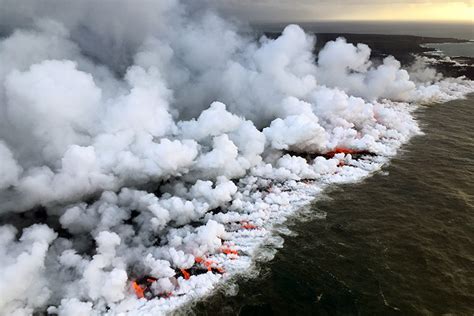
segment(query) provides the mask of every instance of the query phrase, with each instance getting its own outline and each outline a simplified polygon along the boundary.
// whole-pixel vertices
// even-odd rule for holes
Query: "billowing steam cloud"
[[[416,103],[456,99],[474,90],[474,83],[461,79],[445,79],[419,62],[407,71],[391,56],[376,65],[370,61],[370,48],[363,44],[355,46],[341,38],[326,45],[317,57],[312,53],[316,39],[295,25],[288,26],[280,37],[254,39],[208,9],[176,1],[28,1],[0,0],[3,36],[0,41],[0,216],[0,315],[29,315],[38,310],[60,315],[133,314],[160,314],[208,292],[218,281],[248,267],[257,247],[273,241],[270,228],[307,202],[328,183],[358,180],[376,170],[420,129],[411,115]]]

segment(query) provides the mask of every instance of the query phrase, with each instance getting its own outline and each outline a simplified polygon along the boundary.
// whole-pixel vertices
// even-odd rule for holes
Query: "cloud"
[[[91,0],[69,4],[48,0],[22,2],[2,0],[0,16],[6,35],[0,39],[0,177],[0,314],[21,315],[43,312],[62,314],[161,314],[208,293],[218,281],[249,267],[259,246],[272,240],[272,224],[280,222],[329,183],[360,180],[378,168],[420,129],[410,112],[416,103],[449,100],[473,91],[473,82],[461,79],[444,79],[418,61],[411,69],[413,77],[391,56],[378,66],[370,62],[370,48],[362,43],[355,46],[340,38],[327,44],[316,57],[313,52],[316,38],[296,25],[288,25],[279,38],[253,37],[207,7],[175,1],[108,2]],[[132,291],[133,282],[149,282],[154,284],[138,291],[141,301]],[[371,153],[370,158],[354,159],[350,153]],[[312,186],[301,180],[315,181]]]
[[[330,1],[326,0],[312,1],[307,0],[289,1],[284,0],[276,1],[265,0],[249,1],[232,1],[208,0],[210,4],[225,14],[235,15],[241,19],[253,22],[285,22],[292,21],[357,20],[418,20],[456,20],[469,21],[469,15],[465,14],[467,9],[472,11],[472,3],[468,1],[456,1],[436,0],[432,1],[418,0],[379,1],[373,0],[366,0],[362,1],[348,0]],[[446,15],[440,16],[435,10],[438,6]]]

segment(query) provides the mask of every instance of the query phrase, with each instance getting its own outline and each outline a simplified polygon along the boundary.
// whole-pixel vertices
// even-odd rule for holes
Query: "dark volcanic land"
[[[329,41],[334,40],[339,37],[344,37],[348,42],[353,44],[362,43],[366,44],[371,48],[372,52],[371,58],[375,61],[380,60],[390,55],[394,56],[405,67],[409,66],[415,59],[415,55],[424,56],[436,59],[437,63],[430,65],[439,71],[447,77],[455,77],[464,76],[474,81],[474,58],[470,57],[452,57],[446,61],[444,56],[433,54],[436,50],[432,48],[423,47],[420,45],[431,43],[464,43],[468,41],[452,38],[421,37],[417,36],[401,35],[356,34],[346,33],[316,33],[317,39],[315,50],[317,52]],[[278,37],[280,33],[266,33],[267,37],[274,38]],[[456,63],[467,65],[469,66],[457,66]]]

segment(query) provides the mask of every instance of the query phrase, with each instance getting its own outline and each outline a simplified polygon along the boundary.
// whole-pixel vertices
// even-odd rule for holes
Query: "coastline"
[[[242,179],[242,183],[258,183],[256,191],[254,186],[239,186],[239,192],[250,190],[248,195],[252,200],[247,206],[249,210],[253,205],[268,210],[257,215],[250,211],[246,213],[234,214],[228,217],[222,214],[215,214],[205,217],[223,224],[230,233],[229,239],[231,248],[238,250],[239,256],[230,258],[229,255],[217,254],[210,257],[225,269],[227,273],[222,278],[208,279],[206,283],[209,287],[196,296],[192,295],[186,298],[174,300],[168,310],[163,310],[164,302],[157,301],[154,309],[149,302],[139,313],[145,311],[154,313],[163,312],[170,312],[174,315],[185,315],[189,313],[217,293],[233,296],[239,290],[233,286],[239,278],[249,278],[258,277],[259,272],[257,265],[272,260],[279,248],[283,247],[282,235],[291,235],[291,228],[288,228],[287,221],[297,222],[301,220],[297,216],[311,211],[306,209],[316,200],[323,198],[327,191],[339,186],[359,183],[372,176],[383,171],[413,137],[423,135],[422,131],[413,134],[400,145],[396,147],[393,155],[363,156],[353,160],[352,155],[338,155],[337,159],[342,160],[346,163],[318,179],[312,180],[303,179],[294,181],[283,182],[262,178],[256,179],[253,175]],[[241,229],[239,225],[243,220],[258,224],[256,230]],[[417,111],[421,105],[411,104],[408,112]],[[202,283],[197,279],[206,277],[197,275],[195,283]],[[268,190],[269,186],[273,189]]]
[[[203,260],[212,264],[213,270],[208,271],[198,268],[201,264],[196,262],[195,274],[188,276],[177,270],[176,279],[176,290],[170,296],[158,297],[148,300],[131,296],[116,304],[110,305],[106,314],[111,315],[119,314],[138,315],[149,313],[154,315],[187,313],[187,310],[199,301],[211,296],[218,290],[232,285],[235,279],[253,273],[256,262],[270,261],[283,243],[276,228],[285,227],[285,222],[324,194],[325,190],[335,185],[357,183],[382,170],[412,137],[421,133],[415,120],[409,137],[404,136],[399,139],[386,139],[383,145],[390,149],[390,154],[378,155],[365,155],[355,158],[350,154],[340,153],[328,159],[318,156],[312,161],[307,161],[309,167],[319,171],[314,175],[306,178],[303,171],[302,176],[289,181],[286,174],[280,178],[268,176],[272,173],[263,166],[253,168],[250,174],[236,182],[239,203],[235,206],[235,200],[231,202],[228,209],[219,208],[209,212],[201,219],[191,224],[193,234],[200,235],[199,227],[213,231],[217,225],[223,225],[226,230],[213,232],[223,245],[216,252],[208,254]],[[414,119],[411,114],[420,104],[392,102],[386,100],[380,103],[381,106],[393,109],[406,118]],[[439,103],[458,98],[467,91],[474,91],[474,86],[458,81],[451,89],[448,82],[447,94],[450,98],[438,101]],[[221,269],[225,272],[214,272],[214,268]],[[294,155],[291,159],[305,159]],[[381,56],[375,53],[374,58]]]
[[[463,194],[453,196],[460,188],[467,195],[473,183],[469,178],[474,170],[466,166],[472,159],[464,155],[450,157],[446,152],[451,150],[456,154],[470,138],[457,139],[452,132],[469,126],[467,119],[459,127],[454,117],[462,120],[467,107],[472,115],[473,93],[464,100],[455,100],[444,104],[421,106],[414,113],[425,134],[413,137],[381,171],[359,183],[331,187],[306,210],[290,219],[288,223],[291,233],[281,234],[286,243],[272,262],[257,265],[260,277],[253,276],[236,282],[239,293],[228,293],[222,288],[213,296],[193,306],[194,316],[223,312],[227,315],[284,314],[289,313],[315,315],[336,313],[353,314],[417,314],[423,312],[434,314],[467,314],[472,307],[471,282],[458,283],[459,278],[471,279],[465,258],[472,258],[469,235],[472,215]],[[438,126],[440,118],[447,118],[446,126]],[[436,203],[428,203],[425,199],[429,194]],[[419,166],[430,159],[434,160],[432,164]],[[444,163],[449,160],[455,162],[449,166]],[[447,273],[439,275],[440,268]],[[471,145],[463,151],[469,153]],[[450,138],[439,142],[443,136]],[[440,302],[437,297],[446,297]],[[446,170],[453,172],[450,177]]]
[[[425,37],[406,35],[388,35],[366,34],[344,33],[314,33],[316,40],[315,52],[319,52],[326,43],[340,37],[345,38],[348,42],[353,44],[362,43],[366,44],[372,49],[371,60],[379,61],[390,55],[395,57],[406,68],[415,61],[416,56],[430,57],[434,60],[429,64],[446,77],[455,77],[465,76],[467,79],[474,80],[474,58],[463,56],[453,57],[447,60],[445,56],[433,55],[436,50],[435,48],[425,47],[424,45],[433,43],[437,44],[444,43],[469,43],[469,40],[465,40],[453,38]],[[266,33],[270,38],[274,38],[279,33]]]
[[[377,173],[382,172],[386,166],[390,165],[391,159],[398,156],[398,151],[403,151],[403,147],[415,136],[423,135],[422,131],[414,134],[396,149],[396,154],[390,156],[363,157],[357,161],[362,164],[353,167],[360,167],[360,173],[354,177],[354,173],[348,170],[347,176],[344,180],[344,171],[341,169],[341,178],[333,178],[329,176],[319,181],[297,181],[288,185],[283,184],[278,192],[289,192],[293,196],[288,198],[290,207],[285,210],[280,210],[282,216],[277,221],[273,222],[269,219],[262,228],[266,230],[268,235],[260,241],[254,249],[254,254],[267,248],[268,254],[252,257],[251,262],[247,262],[247,267],[238,266],[237,261],[233,261],[238,268],[234,270],[231,262],[227,267],[234,273],[215,283],[215,287],[197,301],[193,300],[186,302],[175,311],[176,315],[186,314],[197,307],[199,311],[206,305],[205,301],[217,293],[226,296],[234,296],[238,290],[232,287],[238,277],[248,275],[250,279],[257,276],[261,271],[257,270],[256,265],[271,260],[282,245],[280,239],[282,235],[291,235],[291,229],[284,224],[289,218],[296,222],[300,221],[297,216],[316,200],[324,197],[326,191],[341,184],[349,185],[361,182]],[[416,47],[417,54],[428,55],[434,49],[422,47],[423,43],[430,43],[434,38],[421,38],[413,43],[412,38],[419,38],[415,36],[403,36],[381,35],[388,40],[395,38],[411,43],[399,49],[397,56],[403,60],[414,60],[412,49]],[[360,42],[367,43],[363,40],[370,36],[374,42],[369,45],[372,49],[378,36],[363,34],[323,34],[316,34],[318,41],[316,51],[327,42],[341,36],[354,43]],[[437,71],[444,71],[444,75],[457,74],[472,79],[472,72],[466,71],[465,67],[454,65],[456,69],[447,74],[445,68],[450,65],[440,58],[430,65],[437,66]],[[373,49],[372,53],[375,58],[386,57],[385,50]],[[436,38],[439,43],[449,41],[455,43],[461,43],[467,41],[455,39]],[[244,239],[236,239],[236,246],[247,251]],[[474,93],[474,87],[471,87],[471,92],[467,92],[461,99],[468,97]],[[413,104],[410,112],[419,110],[420,104]],[[355,162],[349,154],[348,166]],[[277,33],[266,34],[272,38],[278,35]],[[452,100],[444,100],[438,103],[444,103]],[[400,45],[394,41],[393,45]]]
[[[112,315],[118,314],[139,315],[150,313],[158,315],[177,310],[213,293],[221,284],[232,284],[232,278],[251,272],[256,262],[270,260],[283,243],[277,230],[285,228],[285,222],[323,194],[326,189],[336,184],[359,182],[381,170],[412,137],[421,132],[412,114],[422,100],[442,102],[458,98],[474,89],[474,83],[461,79],[450,79],[416,84],[409,80],[407,71],[400,69],[398,62],[389,58],[385,64],[377,64],[377,59],[386,55],[376,47],[373,52],[373,64],[360,55],[368,78],[379,70],[385,80],[383,69],[392,68],[397,77],[411,88],[408,102],[390,101],[390,94],[375,98],[368,94],[352,94],[350,86],[342,90],[328,78],[328,86],[317,85],[315,77],[305,77],[313,87],[312,99],[302,100],[300,106],[309,110],[310,116],[303,112],[297,114],[287,113],[283,118],[276,118],[266,130],[268,140],[262,136],[267,151],[238,177],[234,176],[230,180],[218,173],[213,182],[198,179],[187,187],[179,184],[180,173],[172,183],[153,183],[155,190],[151,192],[125,186],[120,190],[106,191],[98,198],[57,208],[49,223],[46,211],[37,218],[30,214],[36,225],[44,221],[51,233],[48,239],[55,239],[57,227],[61,238],[71,239],[74,234],[79,240],[82,233],[104,218],[113,221],[97,228],[81,256],[76,254],[71,245],[66,245],[69,251],[61,251],[61,259],[71,266],[60,271],[68,277],[69,268],[77,264],[78,276],[99,273],[106,280],[117,283],[117,296],[110,299],[109,292],[116,284],[100,284],[106,301],[97,296],[86,302],[79,301],[76,297],[50,302],[46,311],[61,314],[63,306],[87,305],[91,312]],[[215,102],[196,119],[179,123],[189,129],[187,137],[199,137],[192,128],[200,122],[211,129],[202,137],[215,136],[216,128],[205,120],[226,115],[237,121],[235,128],[245,126],[241,118],[227,112],[224,104]],[[305,39],[308,63],[314,64],[311,48],[313,40],[293,25],[285,36],[301,35]],[[333,140],[321,152],[314,146],[319,130]],[[54,264],[45,264],[47,274],[56,275],[58,266]],[[295,139],[287,136],[294,126],[300,127]],[[226,140],[234,130],[227,131],[224,125],[221,139]],[[327,128],[307,131],[319,121]],[[343,48],[351,50],[355,46],[339,41]],[[85,218],[89,218],[84,227],[76,224]],[[108,275],[115,271],[121,273],[118,278]],[[221,152],[214,150],[205,153],[212,156]],[[402,55],[407,58],[412,55],[406,50]],[[164,185],[164,193],[155,188]],[[193,215],[186,214],[192,206]],[[82,268],[87,265],[88,269],[82,274]],[[11,224],[17,216],[12,214]],[[263,133],[254,127],[256,134]],[[80,276],[76,283],[82,285]],[[300,101],[295,97],[289,101]],[[123,234],[121,240],[117,232]]]

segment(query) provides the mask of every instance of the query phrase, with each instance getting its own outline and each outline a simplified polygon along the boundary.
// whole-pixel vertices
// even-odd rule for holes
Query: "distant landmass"
[[[426,44],[447,43],[461,44],[470,42],[464,39],[445,37],[435,37],[404,35],[382,34],[336,33],[315,33],[317,40],[315,48],[316,53],[328,42],[340,37],[344,37],[348,42],[353,44],[362,43],[366,44],[372,49],[371,59],[375,60],[384,58],[390,55],[394,56],[398,60],[405,66],[412,64],[416,56],[426,56],[436,61],[430,64],[444,75],[452,77],[464,76],[470,79],[474,79],[474,58],[467,56],[448,57],[438,53],[437,48],[425,46]],[[279,36],[280,32],[265,32],[266,36],[271,38],[275,38]]]
[[[421,22],[373,21],[332,21],[306,22],[289,21],[278,23],[265,23],[253,24],[254,28],[264,30],[270,32],[281,31],[287,24],[294,23],[299,25],[309,32],[318,33],[347,33],[370,34],[401,35],[408,35],[424,37],[429,37],[452,38],[467,40],[474,40],[474,23],[454,23],[432,22]]]

